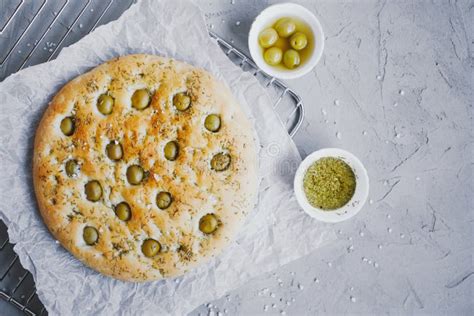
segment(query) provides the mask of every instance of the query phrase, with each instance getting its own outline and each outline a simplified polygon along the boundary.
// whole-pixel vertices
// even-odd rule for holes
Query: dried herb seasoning
[[[314,207],[325,210],[334,210],[340,208],[349,202],[354,194],[356,186],[356,182],[355,175],[351,167],[341,159],[330,157],[324,157],[313,163],[307,170],[303,180],[304,191],[309,203]]]

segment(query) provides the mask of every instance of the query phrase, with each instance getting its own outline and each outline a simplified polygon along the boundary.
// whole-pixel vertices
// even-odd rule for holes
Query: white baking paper
[[[201,304],[217,298],[252,278],[307,254],[319,247],[333,235],[327,226],[316,222],[299,209],[292,192],[293,175],[301,159],[294,144],[271,107],[271,101],[256,79],[232,64],[214,41],[209,38],[202,14],[196,5],[183,1],[150,1],[140,2],[133,6],[116,21],[101,27],[72,46],[64,49],[56,60],[29,68],[12,75],[0,84],[0,217],[7,225],[11,242],[16,243],[15,250],[19,255],[22,264],[31,271],[36,282],[39,296],[50,314],[75,315],[123,314],[128,315],[186,314]],[[261,182],[258,203],[234,242],[217,258],[179,278],[139,284],[119,281],[101,275],[83,265],[59,245],[48,232],[38,212],[32,185],[31,164],[35,131],[40,118],[52,97],[64,83],[111,58],[132,53],[148,53],[172,57],[206,69],[229,85],[254,124],[260,145],[259,157]]]

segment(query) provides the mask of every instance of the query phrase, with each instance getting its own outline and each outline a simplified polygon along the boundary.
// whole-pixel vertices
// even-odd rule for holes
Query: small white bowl
[[[252,24],[249,34],[248,43],[249,49],[251,56],[259,68],[268,74],[277,78],[284,79],[292,79],[300,77],[311,71],[319,61],[322,55],[324,48],[324,35],[322,27],[317,18],[307,9],[300,5],[292,3],[283,3],[270,6],[265,9],[257,16]],[[311,29],[313,33],[315,42],[313,51],[310,58],[303,64],[294,69],[286,69],[274,67],[269,65],[264,61],[261,47],[259,45],[258,36],[262,30],[270,26],[282,17],[293,17],[304,21]]]
[[[312,217],[324,222],[334,223],[346,220],[357,214],[362,208],[367,199],[369,191],[369,180],[367,172],[360,160],[352,154],[344,150],[335,148],[326,148],[314,152],[305,158],[300,165],[297,170],[294,181],[294,190],[298,202],[305,212]],[[351,167],[356,177],[356,186],[354,194],[350,201],[344,206],[335,210],[324,210],[314,207],[308,202],[303,186],[303,180],[308,168],[316,161],[324,157],[332,157],[341,159]]]

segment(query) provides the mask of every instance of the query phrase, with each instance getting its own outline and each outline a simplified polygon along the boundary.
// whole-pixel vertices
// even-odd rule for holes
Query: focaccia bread
[[[65,85],[53,99],[42,118],[36,133],[33,163],[33,176],[36,195],[43,219],[54,237],[71,253],[90,267],[104,274],[118,279],[132,281],[146,281],[182,275],[191,268],[217,255],[231,240],[254,205],[257,189],[257,157],[253,128],[227,86],[213,78],[208,72],[176,60],[150,55],[128,55],[111,60],[76,78]]]

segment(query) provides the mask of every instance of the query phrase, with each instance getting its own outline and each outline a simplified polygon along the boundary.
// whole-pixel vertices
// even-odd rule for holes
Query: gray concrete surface
[[[319,65],[304,78],[287,82],[303,97],[307,113],[305,122],[294,139],[303,156],[323,147],[340,147],[351,151],[361,159],[368,169],[371,183],[370,201],[359,215],[350,221],[332,226],[338,237],[337,241],[315,253],[258,278],[218,300],[197,308],[192,315],[238,314],[243,315],[266,314],[306,315],[313,314],[473,314],[473,186],[472,174],[473,156],[473,133],[472,116],[474,5],[473,1],[384,1],[366,0],[355,2],[325,0],[321,1],[298,1],[317,15],[327,36],[324,55]],[[238,0],[199,0],[200,5],[212,30],[245,50],[250,23],[261,10],[276,1]],[[87,32],[87,21],[80,21],[65,44],[73,43]],[[52,48],[46,46],[32,62],[36,63],[47,59],[38,56]],[[18,47],[18,61],[28,48]],[[10,314],[9,310],[1,300],[0,311]],[[1,38],[8,42],[9,36]]]
[[[338,236],[338,241],[309,256],[253,281],[223,298],[195,310],[194,314],[286,314],[290,315],[359,313],[368,314],[473,314],[473,183],[472,176],[473,154],[472,117],[474,6],[473,1],[355,1],[298,1],[318,16],[327,36],[324,55],[319,65],[306,77],[287,82],[302,95],[307,111],[306,121],[294,139],[303,156],[323,147],[341,147],[356,154],[367,167],[371,182],[370,201],[356,218],[333,226]],[[230,1],[200,1],[209,25],[213,30],[239,47],[247,49],[246,41],[251,22],[258,12],[275,1]]]

